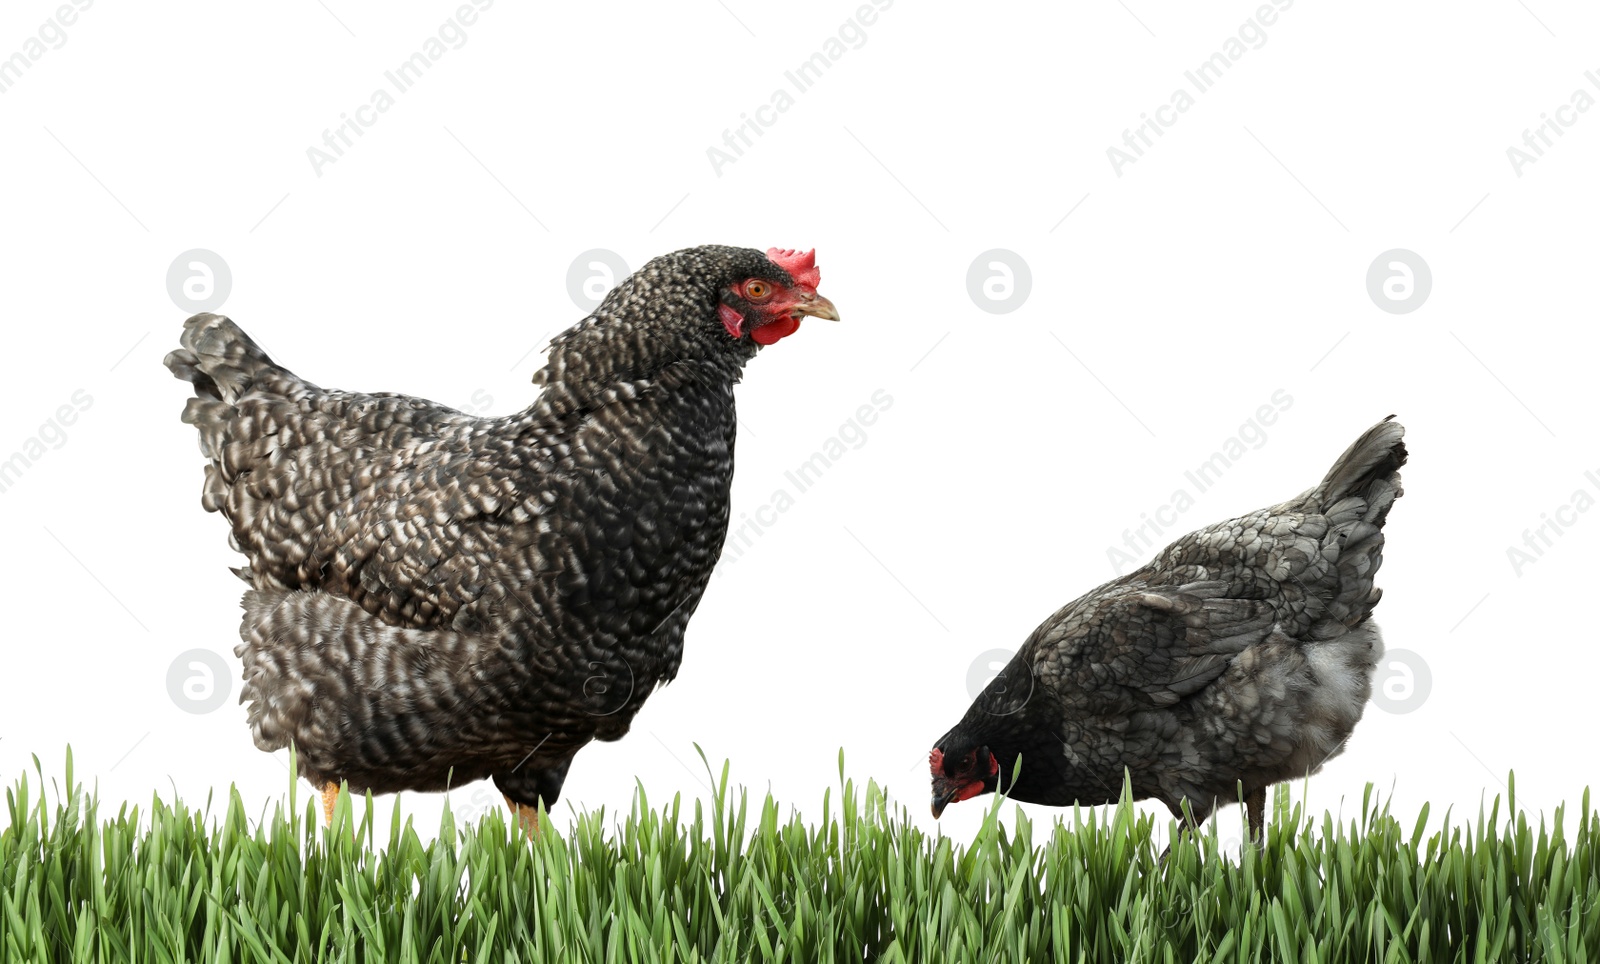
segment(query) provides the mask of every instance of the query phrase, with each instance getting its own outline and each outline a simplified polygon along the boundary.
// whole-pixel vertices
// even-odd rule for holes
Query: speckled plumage
[[[592,315],[553,339],[534,404],[513,415],[482,419],[410,396],[324,390],[276,365],[230,319],[205,313],[189,319],[167,367],[196,386],[182,417],[198,429],[207,464],[202,504],[231,521],[231,545],[248,557],[239,654],[254,741],[264,751],[295,744],[302,775],[319,785],[344,780],[356,791],[437,790],[490,776],[513,803],[554,805],[574,754],[592,739],[618,740],[650,692],[678,672],[685,632],[720,553],[727,527],[735,435],[734,385],[759,347],[748,331],[737,337],[718,316],[719,305],[750,312],[728,286],[750,277],[790,286],[795,279],[757,250],[707,246],[656,258],[615,288]]]
[[[1342,749],[1366,704],[1383,641],[1370,616],[1381,595],[1373,581],[1382,559],[1384,521],[1401,488],[1398,470],[1406,460],[1402,425],[1388,419],[1367,431],[1343,454],[1318,486],[1284,503],[1190,533],[1171,544],[1144,567],[1099,587],[1056,612],[1040,626],[952,730],[939,740],[932,762],[936,812],[946,803],[1000,783],[1014,799],[1051,805],[1111,803],[1118,798],[1127,768],[1136,799],[1157,798],[1178,814],[1185,799],[1199,821],[1217,806],[1238,799],[1238,783],[1258,802],[1267,785],[1315,772]],[[1014,787],[1010,775],[1020,754],[1023,768]],[[991,754],[997,774],[982,772]],[[977,772],[960,772],[975,757]]]

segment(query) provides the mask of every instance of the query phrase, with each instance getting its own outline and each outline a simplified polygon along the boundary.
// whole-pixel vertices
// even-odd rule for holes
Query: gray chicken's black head
[[[929,762],[932,780],[932,814],[937,819],[949,804],[996,791],[999,785],[1000,768],[998,760],[986,745],[976,745],[953,731],[941,740],[939,745],[930,751]]]
[[[1055,783],[1061,754],[1058,740],[1050,735],[1057,724],[1057,713],[1041,693],[1036,693],[1033,669],[1021,651],[981,691],[960,722],[937,741],[930,753],[933,815],[937,818],[949,804],[999,790],[1003,779],[1005,794],[1014,799],[1036,803],[1039,794],[1048,794]]]

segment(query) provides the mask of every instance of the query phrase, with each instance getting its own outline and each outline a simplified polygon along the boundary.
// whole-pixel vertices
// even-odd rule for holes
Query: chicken
[[[1163,549],[1150,563],[1075,600],[1044,621],[930,754],[934,817],[949,804],[1002,788],[1011,799],[1054,806],[1116,803],[1127,773],[1134,799],[1158,799],[1181,821],[1186,802],[1196,825],[1242,792],[1253,836],[1262,835],[1267,786],[1316,772],[1341,751],[1364,710],[1383,643],[1371,615],[1382,593],[1373,584],[1382,559],[1384,522],[1401,489],[1398,470],[1406,461],[1402,427],[1390,417],[1364,433],[1334,464],[1320,484],[1288,502],[1190,533]]]
[[[819,274],[812,253],[704,246],[656,258],[611,291],[593,314],[552,339],[537,398],[524,411],[498,418],[473,417],[416,397],[325,390],[277,365],[232,320],[208,313],[190,318],[166,365],[195,387],[182,418],[197,428],[206,465],[202,504],[231,523],[231,546],[247,557],[240,646],[249,726],[260,750],[296,747],[300,774],[321,788],[330,814],[340,781],[359,792],[434,791],[490,777],[530,832],[539,807],[555,805],[575,754],[591,740],[619,740],[650,693],[679,672],[685,630],[721,552],[728,524],[735,430],[734,386],[754,354],[795,331],[804,315],[838,320],[833,303],[817,294]]]

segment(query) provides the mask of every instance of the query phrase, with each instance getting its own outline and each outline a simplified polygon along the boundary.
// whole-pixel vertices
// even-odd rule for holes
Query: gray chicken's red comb
[[[766,253],[769,259],[789,273],[798,284],[814,288],[820,283],[820,270],[815,266],[814,249],[803,252],[787,249],[769,248]]]

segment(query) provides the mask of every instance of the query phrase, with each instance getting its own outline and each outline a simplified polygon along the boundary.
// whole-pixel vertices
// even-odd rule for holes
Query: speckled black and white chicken
[[[930,754],[935,817],[949,804],[1003,788],[1012,799],[1049,805],[1115,803],[1128,771],[1134,799],[1158,799],[1180,818],[1186,800],[1197,823],[1243,792],[1252,832],[1262,833],[1266,787],[1315,772],[1342,751],[1367,702],[1383,643],[1371,615],[1382,593],[1373,583],[1382,560],[1384,522],[1402,490],[1398,470],[1407,461],[1401,424],[1387,419],[1367,431],[1336,461],[1320,484],[1294,499],[1185,535],[1163,550],[1148,565],[1101,586],[1058,611],[1039,627]],[[1019,755],[1021,775],[1010,783]]]
[[[232,320],[207,313],[190,318],[166,366],[195,386],[182,418],[197,427],[206,465],[203,506],[229,519],[233,547],[248,557],[240,645],[249,722],[261,750],[296,746],[301,774],[322,789],[330,815],[339,780],[355,791],[439,790],[490,777],[531,831],[537,804],[554,805],[575,754],[590,741],[620,739],[648,695],[678,672],[685,632],[721,551],[727,529],[735,436],[734,386],[758,349],[793,333],[805,315],[837,320],[810,253],[703,246],[659,257],[615,287],[593,314],[553,339],[532,405],[510,416],[477,418],[416,397],[325,390],[277,365]]]

